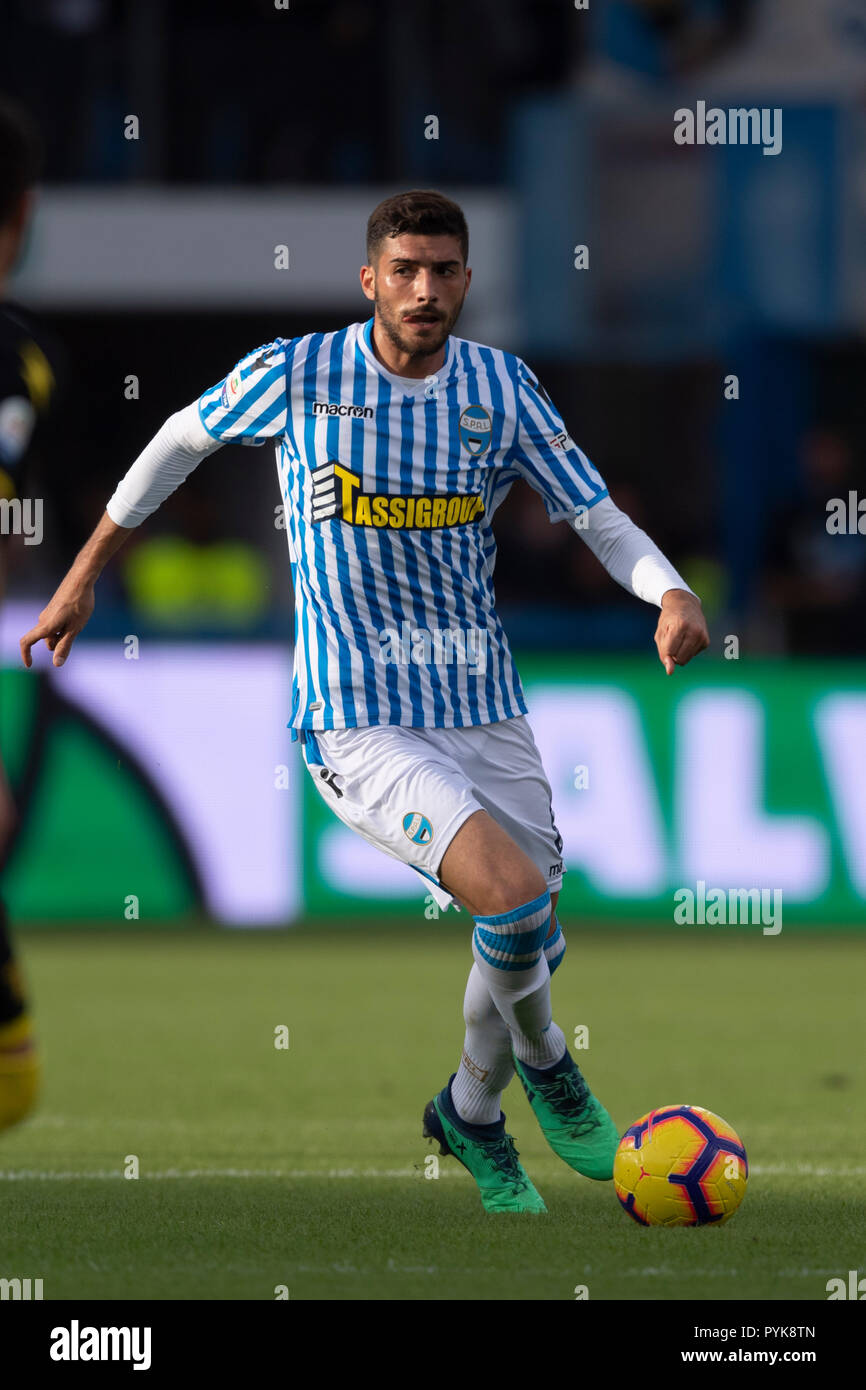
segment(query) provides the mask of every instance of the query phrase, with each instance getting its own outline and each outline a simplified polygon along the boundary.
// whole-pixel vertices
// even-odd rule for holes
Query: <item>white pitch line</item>
[[[393,1169],[273,1170],[227,1169],[170,1169],[159,1171],[140,1170],[139,1178],[130,1180],[165,1180],[208,1177],[249,1179],[260,1178],[275,1178],[287,1180],[304,1179],[396,1179],[422,1176],[422,1170],[411,1168]],[[53,1172],[38,1170],[0,1170],[0,1181],[38,1180],[44,1181],[95,1180],[124,1179],[126,1174],[120,1170],[70,1171]]]
[[[736,1269],[715,1268],[711,1267],[685,1268],[670,1266],[658,1266],[660,1267],[631,1268],[618,1271],[618,1276],[631,1278],[686,1277],[740,1277],[742,1272]],[[830,1275],[838,1275],[838,1269],[803,1269],[775,1271],[774,1277],[787,1279],[824,1277]]]
[[[761,1164],[750,1165],[750,1174],[765,1175],[810,1176],[815,1177],[861,1177],[866,1175],[866,1166],[843,1166],[800,1163],[794,1164],[761,1165]]]
[[[324,1170],[262,1170],[237,1168],[141,1170],[137,1180],[161,1180],[210,1178],[249,1179],[269,1178],[287,1180],[338,1179],[399,1179],[424,1177],[424,1169],[420,1166],[386,1169],[345,1168]],[[866,1177],[866,1166],[847,1167],[826,1165],[795,1164],[791,1165],[751,1165],[750,1176],[833,1177]],[[124,1179],[125,1175],[121,1169],[88,1171],[0,1170],[0,1181],[38,1180],[43,1181],[97,1180]],[[440,1167],[438,1179],[460,1175],[461,1170],[456,1168]],[[563,1171],[556,1176],[565,1176]]]

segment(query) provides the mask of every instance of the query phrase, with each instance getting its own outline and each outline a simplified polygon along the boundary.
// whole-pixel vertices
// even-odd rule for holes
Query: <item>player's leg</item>
[[[440,846],[447,847],[460,825],[480,809],[463,772],[447,751],[437,745],[431,731],[388,726],[334,731],[304,737],[304,759],[321,797],[345,824],[385,853],[408,864],[435,883]],[[424,1111],[424,1134],[439,1141],[441,1153],[455,1156],[475,1178],[486,1211],[543,1212],[546,1206],[520,1164],[511,1138],[505,1131],[505,1119],[498,1111],[494,1123],[476,1126],[462,1121],[452,1107],[449,1083]],[[510,1066],[510,1035],[506,1034]]]
[[[548,886],[539,868],[492,816],[481,810],[466,820],[447,847],[439,868],[439,878],[445,888],[463,902],[476,920],[472,947],[475,963],[497,1009],[509,1030],[514,1055],[536,1066],[552,1065],[565,1051],[565,1036],[552,1019],[550,1001],[550,971],[543,951],[545,941],[556,932]]]
[[[458,1112],[454,1090],[457,1074],[426,1109],[424,1133],[439,1138],[445,1152],[461,1153],[466,1137],[509,1143],[515,1172],[528,1184],[505,1128],[505,1118],[498,1109],[498,1096],[513,1074],[512,1049],[537,1062],[552,1064],[565,1050],[565,1040],[550,1014],[550,970],[544,954],[544,942],[557,931],[553,924],[550,894],[541,871],[487,812],[482,809],[467,819],[453,837],[439,867],[439,881],[474,915],[473,952],[476,972],[470,976],[465,1004],[467,1031],[460,1068],[463,1114]],[[464,1113],[480,1113],[485,1119],[466,1121]],[[489,1011],[491,998],[501,1022]],[[543,1209],[523,1206],[508,1209]]]
[[[508,1029],[516,1070],[549,1144],[570,1166],[592,1178],[610,1179],[618,1137],[613,1121],[592,1093],[568,1051],[550,1010],[549,977],[563,958],[565,943],[556,916],[553,884],[562,876],[561,841],[553,820],[549,788],[527,721],[515,720],[488,728],[472,770],[477,794],[495,813],[497,828],[492,836],[481,816],[467,822],[443,858],[439,876],[445,885],[472,908],[476,921],[473,947],[476,961],[467,989],[467,1031],[463,1057],[452,1087],[463,1113],[471,1117],[491,1114],[498,1098],[490,1092],[510,1079],[504,1054],[505,1037],[484,997],[485,986]],[[548,970],[546,982],[541,968],[534,979],[516,969],[506,950],[496,949],[496,931],[512,933],[514,913],[503,912],[488,920],[478,912],[480,892],[498,891],[479,887],[508,853],[512,865],[521,853],[531,859],[553,888],[549,928],[544,947]],[[523,1022],[502,1005],[512,979],[525,998],[514,999]],[[501,898],[490,905],[502,907],[515,893],[509,870],[501,874]],[[516,850],[506,847],[510,838]]]
[[[459,1066],[452,1085],[452,1095],[458,1114],[469,1123],[482,1124],[495,1122],[500,1115],[502,1094],[515,1075],[510,1029],[495,1004],[487,983],[478,965],[474,961],[468,977],[464,997],[463,1012],[465,1027],[464,1045]],[[565,939],[555,914],[559,891],[551,893],[552,927],[544,944],[544,954],[551,977],[565,955]]]
[[[543,948],[551,975],[563,958],[566,944],[555,914],[562,872],[562,842],[553,819],[550,789],[527,721],[520,719],[450,735],[464,744],[463,757],[480,803],[539,870],[551,893],[551,926]],[[467,983],[464,1002],[466,1029],[464,1048],[453,1089],[459,1114],[470,1121],[485,1122],[498,1115],[502,1092],[514,1075],[511,1035],[490,994],[487,982],[478,965],[474,963]]]
[[[0,897],[0,1132],[24,1118],[33,1107],[37,1096],[40,1077],[40,1067],[34,1043],[31,1018],[13,951],[5,906]],[[12,826],[14,809],[0,764],[0,866],[3,860],[4,844]]]

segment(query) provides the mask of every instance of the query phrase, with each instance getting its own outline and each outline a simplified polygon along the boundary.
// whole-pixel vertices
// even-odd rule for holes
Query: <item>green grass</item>
[[[590,1048],[577,1059],[621,1128],[654,1106],[674,1102],[700,1103],[728,1118],[745,1142],[753,1171],[741,1211],[721,1229],[642,1231],[622,1214],[610,1184],[594,1184],[570,1172],[547,1150],[517,1082],[507,1090],[505,1108],[523,1160],[550,1207],[548,1217],[491,1217],[482,1211],[473,1182],[452,1160],[441,1160],[439,1180],[425,1179],[420,1111],[455,1068],[462,1040],[461,991],[471,960],[467,938],[446,923],[415,925],[401,932],[307,930],[276,934],[21,934],[20,945],[35,997],[47,1068],[43,1102],[35,1119],[0,1138],[0,1275],[43,1278],[45,1298],[273,1299],[276,1285],[287,1285],[292,1299],[573,1299],[575,1285],[588,1285],[590,1299],[824,1299],[827,1278],[866,1267],[862,1006],[866,969],[862,944],[850,938],[627,932],[571,932],[568,956],[554,983],[555,1015],[570,1037],[578,1023],[590,1026]],[[140,1180],[122,1177],[128,1154],[138,1156]],[[273,1047],[278,1024],[291,1030],[288,1051]]]

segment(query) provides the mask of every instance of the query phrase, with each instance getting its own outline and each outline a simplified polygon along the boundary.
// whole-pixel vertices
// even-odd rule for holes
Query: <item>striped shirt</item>
[[[494,513],[519,477],[540,493],[552,521],[570,517],[608,494],[602,477],[568,435],[561,417],[526,365],[512,354],[450,335],[440,371],[418,381],[396,376],[380,365],[372,349],[373,319],[336,331],[274,341],[245,356],[225,379],[202,394],[197,407],[206,432],[219,442],[275,440],[295,595],[295,665],[290,726],[297,731],[389,724],[417,727],[456,727],[492,723],[526,712],[523,691],[494,603]]]

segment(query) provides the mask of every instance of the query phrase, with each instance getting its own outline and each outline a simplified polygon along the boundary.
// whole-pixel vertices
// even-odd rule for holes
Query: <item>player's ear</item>
[[[361,266],[360,273],[360,281],[363,293],[370,300],[375,299],[375,269],[370,265]]]

